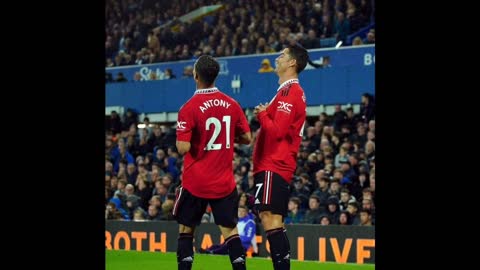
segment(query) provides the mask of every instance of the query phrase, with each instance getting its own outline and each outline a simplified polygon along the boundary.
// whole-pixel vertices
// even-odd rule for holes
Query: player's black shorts
[[[187,190],[180,186],[177,190],[176,198],[173,209],[173,215],[178,223],[190,227],[194,227],[200,224],[202,217],[206,210],[208,204],[210,204],[214,218],[215,224],[230,228],[234,228],[237,224],[238,220],[238,206],[239,198],[236,186],[234,189],[228,196],[218,199],[209,199],[196,197]]]
[[[287,216],[288,210],[288,204],[290,193],[290,187],[288,183],[278,174],[271,171],[262,171],[254,174],[254,180],[256,189],[255,192],[255,199],[254,206],[258,212],[267,211],[271,211],[272,213],[282,215],[283,217]]]

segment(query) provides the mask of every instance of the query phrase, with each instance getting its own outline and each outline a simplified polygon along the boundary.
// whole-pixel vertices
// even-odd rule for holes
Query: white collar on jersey
[[[195,92],[195,94],[208,94],[212,93],[219,92],[218,88],[214,87],[213,88],[197,89]]]
[[[290,84],[297,83],[298,85],[299,81],[299,80],[295,78],[293,79],[291,79],[284,82],[278,87],[277,92],[284,87]]]

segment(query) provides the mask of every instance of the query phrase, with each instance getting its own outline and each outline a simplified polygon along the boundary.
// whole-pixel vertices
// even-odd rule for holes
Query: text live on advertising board
[[[292,259],[318,261],[322,262],[355,263],[361,264],[366,263],[375,264],[375,228],[359,226],[340,226],[334,225],[330,226],[308,225],[287,225],[287,232],[290,242]],[[157,252],[176,252],[177,247],[178,225],[174,222],[147,222],[113,221],[107,220],[105,230],[105,244],[107,250],[131,250]],[[206,247],[224,241],[216,224],[202,224],[196,230],[194,247],[197,249]],[[269,245],[262,230],[260,235],[256,235],[259,248],[259,256],[269,257]]]

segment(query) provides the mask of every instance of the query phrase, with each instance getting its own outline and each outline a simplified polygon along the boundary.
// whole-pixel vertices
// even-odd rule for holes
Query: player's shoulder
[[[300,97],[304,95],[304,92],[301,86],[297,83],[293,83],[279,90],[279,91],[278,95],[282,97]]]
[[[231,102],[231,103],[235,105],[233,106],[239,106],[240,108],[240,105],[235,99],[223,92],[219,92],[222,97],[225,101]]]
[[[188,100],[180,107],[179,111],[184,110],[186,110],[190,108],[196,104],[198,103],[198,97],[199,96],[195,95],[193,96]]]
[[[300,95],[300,96],[304,94],[304,90],[303,89],[299,83],[295,83],[290,85],[290,92],[295,95]]]

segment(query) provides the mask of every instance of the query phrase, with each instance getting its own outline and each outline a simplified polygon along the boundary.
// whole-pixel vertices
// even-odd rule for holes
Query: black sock
[[[191,270],[194,256],[193,253],[193,235],[188,233],[180,233],[178,239],[177,252],[177,256],[178,270]]]
[[[286,230],[282,228],[279,228],[266,231],[267,238],[269,242],[270,246],[270,251],[274,268],[274,270],[290,270],[290,248],[289,241],[286,234]]]
[[[228,247],[229,255],[233,270],[246,270],[245,259],[245,251],[241,243],[241,242],[240,238],[238,234],[236,234],[229,237],[225,240],[225,243]]]

